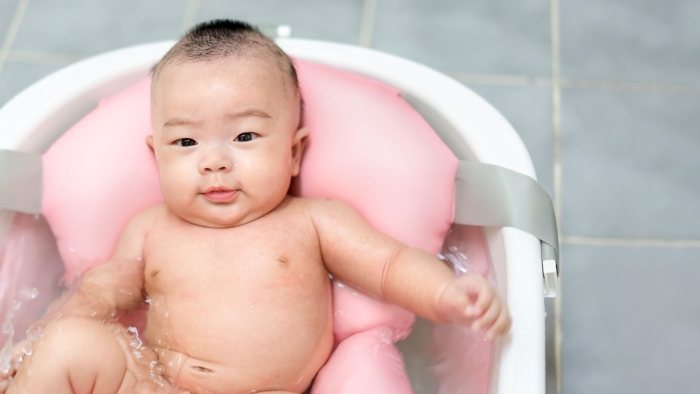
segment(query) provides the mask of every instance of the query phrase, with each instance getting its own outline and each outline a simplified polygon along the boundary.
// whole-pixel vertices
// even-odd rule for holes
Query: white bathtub
[[[429,68],[398,57],[367,49],[332,43],[287,38],[276,41],[291,56],[362,74],[397,88],[401,94],[429,123],[460,160],[471,160],[501,166],[534,178],[535,172],[526,148],[513,128],[492,106],[462,84]],[[81,61],[44,78],[23,91],[0,109],[0,149],[37,153],[43,153],[61,134],[96,106],[98,101],[147,76],[151,68],[174,43],[161,42],[122,49]],[[512,331],[496,344],[496,366],[492,372],[490,390],[491,394],[541,394],[545,392],[545,341],[542,264],[540,256],[540,241],[530,234],[511,228],[483,228],[491,257],[499,292],[507,299],[513,319]],[[0,245],[12,218],[12,212],[0,212]]]

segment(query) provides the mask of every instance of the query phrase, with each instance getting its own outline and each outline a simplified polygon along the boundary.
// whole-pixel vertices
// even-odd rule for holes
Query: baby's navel
[[[282,266],[288,266],[289,262],[288,258],[285,256],[281,256],[277,259],[281,267]]]

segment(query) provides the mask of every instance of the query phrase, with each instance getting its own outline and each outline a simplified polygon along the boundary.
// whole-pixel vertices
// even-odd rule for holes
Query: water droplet
[[[37,288],[33,287],[31,288],[26,288],[21,291],[20,294],[25,300],[31,300],[37,298],[39,294],[39,290]]]

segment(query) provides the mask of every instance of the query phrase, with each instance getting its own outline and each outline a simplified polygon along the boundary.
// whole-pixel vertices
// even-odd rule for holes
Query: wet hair
[[[215,60],[233,56],[251,56],[264,58],[268,57],[277,63],[281,70],[288,75],[295,92],[299,95],[299,84],[296,70],[289,56],[285,53],[269,38],[264,35],[256,28],[245,22],[228,20],[211,20],[197,25],[187,32],[154,67],[152,71],[154,83],[165,66],[172,63],[178,63],[192,61],[204,61]]]

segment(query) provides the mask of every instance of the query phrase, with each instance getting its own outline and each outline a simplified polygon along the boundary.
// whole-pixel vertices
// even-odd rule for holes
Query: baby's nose
[[[226,155],[220,153],[214,152],[210,152],[202,161],[200,164],[200,172],[204,174],[206,173],[223,172],[228,172],[232,170],[233,164],[232,160]]]

